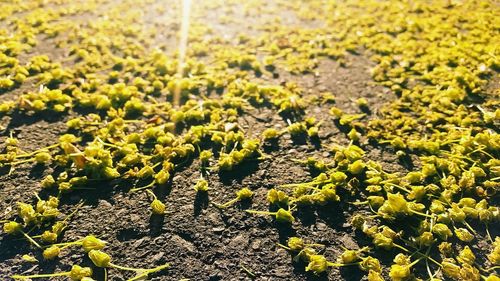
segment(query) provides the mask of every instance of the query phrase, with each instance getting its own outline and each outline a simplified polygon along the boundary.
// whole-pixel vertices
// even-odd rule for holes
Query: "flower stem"
[[[412,210],[410,208],[410,212],[414,214],[430,218],[434,218],[434,216],[423,213],[418,211]]]
[[[223,209],[228,207],[234,204],[239,201],[239,198],[234,198],[236,199],[233,199],[223,204],[218,204],[214,203],[214,205],[218,208]]]
[[[14,166],[15,165],[21,164],[29,162],[32,162],[36,160],[33,158],[29,158],[27,159],[26,159],[15,162],[10,163],[10,165]]]
[[[348,202],[349,204],[356,205],[365,205],[369,203],[369,201],[358,201],[356,202]]]
[[[393,246],[404,251],[405,252],[410,253],[410,251],[404,247],[398,244],[394,243],[393,242]]]
[[[471,227],[469,223],[468,223],[464,220],[462,223],[474,234],[476,235],[477,234],[475,230]]]
[[[129,192],[135,192],[149,188],[153,186],[155,182],[154,179],[151,183],[145,186],[131,189],[130,190]]]
[[[277,244],[278,246],[284,249],[291,251],[292,249],[282,244],[278,243]]]
[[[157,200],[157,197],[151,190],[147,189],[146,191],[151,195],[153,196],[154,200]]]
[[[45,278],[63,276],[69,276],[71,272],[61,272],[57,273],[47,274],[27,275],[13,275],[12,278],[15,279],[22,279],[41,278]]]
[[[75,245],[80,245],[83,243],[80,241],[74,241],[76,242],[72,242],[68,243],[65,245],[59,248],[61,249],[61,250],[69,247]]]
[[[36,241],[23,231],[21,231],[21,232],[26,239],[38,248],[42,249],[42,248]]]
[[[136,271],[134,272],[144,271],[148,269],[136,268],[126,267],[118,265],[115,264],[110,262],[109,265],[109,266],[114,268],[123,270],[128,271]]]
[[[245,265],[240,264],[240,267],[249,275],[253,278],[255,278],[256,275],[254,273],[244,266]]]
[[[61,243],[52,244],[49,246],[46,247],[55,246],[63,246],[65,247],[73,245],[78,245],[82,243],[81,241],[82,239],[79,240],[71,242],[67,242]]]
[[[58,143],[42,148],[38,149],[32,152],[18,155],[15,157],[18,158],[29,157],[34,155],[39,152],[44,150],[48,150],[52,148],[58,147],[59,145]]]
[[[385,184],[387,184],[392,186],[395,187],[399,188],[399,189],[404,191],[408,193],[411,193],[411,191],[401,186],[390,182],[383,181],[380,183]]]
[[[272,215],[276,215],[276,212],[261,211],[253,210],[246,210],[247,213],[257,214]]]
[[[488,238],[492,243],[494,242],[490,234],[488,225],[486,222],[485,226],[486,232]]]

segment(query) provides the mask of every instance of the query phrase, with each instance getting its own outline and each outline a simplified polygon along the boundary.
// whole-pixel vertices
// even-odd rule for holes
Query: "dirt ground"
[[[168,262],[171,266],[167,270],[152,276],[152,280],[367,280],[357,267],[333,268],[327,274],[316,276],[304,271],[305,265],[293,262],[291,254],[276,244],[285,242],[291,236],[305,237],[309,241],[325,245],[324,256],[333,259],[342,253],[342,247],[359,248],[371,244],[369,240],[353,230],[349,223],[353,206],[345,202],[317,207],[301,208],[296,217],[298,221],[291,228],[275,223],[272,218],[247,214],[244,209],[267,210],[266,194],[269,189],[279,185],[310,180],[315,174],[295,160],[313,156],[328,157],[329,145],[333,143],[345,145],[349,143],[346,133],[328,114],[331,104],[318,105],[312,104],[306,108],[306,114],[325,121],[320,126],[319,140],[292,139],[286,134],[277,143],[264,147],[270,158],[260,161],[250,161],[229,172],[213,172],[205,176],[211,188],[207,196],[197,194],[192,187],[201,174],[197,160],[176,171],[168,185],[157,191],[167,207],[167,214],[163,217],[151,215],[146,193],[128,193],[131,183],[121,180],[90,185],[88,190],[76,191],[63,196],[61,210],[69,213],[82,198],[86,201],[73,218],[64,235],[64,241],[71,241],[92,234],[108,242],[107,249],[117,264],[138,267],[147,267]],[[355,101],[361,97],[367,98],[369,110],[363,122],[375,117],[382,106],[397,97],[391,90],[374,83],[369,70],[375,65],[370,61],[368,52],[361,50],[347,54],[344,66],[334,60],[320,58],[316,73],[295,75],[279,70],[274,76],[267,74],[255,79],[276,83],[294,81],[311,95],[328,91],[336,95],[335,105],[349,113],[361,113]],[[0,123],[2,140],[12,134],[21,140],[20,147],[28,152],[57,142],[58,136],[66,131],[65,122],[78,113],[28,116],[23,114],[2,117]],[[71,264],[91,265],[91,261],[81,252],[63,253],[59,259],[32,264],[22,260],[21,256],[32,252],[27,243],[20,243],[19,238],[2,234],[0,238],[0,280],[8,280],[12,274],[31,274],[69,270]],[[51,173],[52,169],[24,163],[9,174],[7,168],[2,168],[0,175],[0,218],[10,218],[16,201],[25,201],[38,191],[40,179]],[[210,36],[223,35],[229,41],[241,33],[256,37],[260,31],[253,28],[276,16],[263,13],[259,18],[245,18],[244,13],[237,14],[235,23],[218,23],[224,11],[219,8],[206,14],[207,21],[215,30]],[[265,128],[284,129],[287,125],[287,119],[267,107],[255,108],[239,119],[247,136],[257,136]],[[156,39],[157,45],[169,50],[177,43],[171,29],[179,26],[172,16],[180,7],[173,6],[164,13],[146,9],[143,24],[157,29]],[[360,146],[368,152],[366,158],[384,163],[387,172],[404,172],[419,165],[418,160],[401,163],[392,148],[376,146],[365,141]],[[30,54],[46,54],[55,60],[64,60],[68,50],[53,45],[61,36],[54,38],[43,38]],[[214,207],[211,202],[225,202],[233,198],[235,192],[244,187],[249,188],[256,193],[251,201],[223,210]],[[85,15],[65,17],[81,24],[89,23],[106,12],[106,5]],[[2,94],[0,99],[8,100],[36,87],[35,83],[25,83],[22,87]],[[123,271],[110,270],[108,280],[125,280],[132,276]],[[302,21],[284,12],[279,16],[285,23],[299,25]],[[387,265],[392,261],[378,250],[374,255]],[[97,280],[103,280],[103,271],[97,270]],[[203,19],[195,12],[195,23]],[[479,239],[478,248],[487,242]],[[40,253],[36,258],[43,261]]]
[[[299,213],[297,226],[293,229],[274,223],[270,217],[256,217],[241,211],[245,209],[267,209],[266,196],[267,190],[281,184],[293,183],[308,180],[311,176],[309,170],[292,159],[303,159],[305,155],[321,155],[329,149],[303,141],[296,142],[285,136],[279,143],[267,151],[272,159],[242,165],[238,170],[222,174],[212,174],[207,178],[212,190],[208,194],[209,198],[197,197],[192,185],[200,176],[197,166],[187,167],[173,176],[172,184],[162,191],[168,209],[165,218],[150,217],[146,194],[129,194],[125,183],[95,186],[96,190],[77,192],[69,195],[61,201],[70,206],[77,204],[82,196],[87,199],[86,203],[74,217],[64,236],[70,242],[91,233],[109,242],[108,248],[118,262],[132,266],[145,267],[151,264],[168,262],[172,264],[165,274],[150,280],[178,280],[184,278],[192,280],[247,280],[251,279],[241,266],[247,268],[255,274],[257,280],[305,280],[318,278],[305,273],[302,266],[293,265],[291,254],[276,245],[285,242],[289,236],[297,235],[325,245],[329,251],[338,251],[324,254],[334,257],[341,253],[340,246],[354,248],[358,246],[353,239],[353,230],[347,222],[350,216],[349,205],[325,206],[319,209],[315,208]],[[362,96],[369,98],[371,108],[375,108],[383,102],[379,97],[387,97],[387,90],[370,84],[369,61],[361,55],[353,55],[349,57],[348,67],[341,67],[333,61],[322,61],[318,77],[309,76],[297,80],[313,91],[333,91],[340,99],[336,102],[347,111],[357,111],[353,100]],[[83,261],[84,266],[92,263],[82,254],[63,256],[59,262],[47,262],[34,266],[21,261],[21,255],[31,253],[28,245],[21,246],[15,238],[4,236],[0,239],[1,257],[1,276],[8,276],[15,273],[29,274],[69,269],[63,265]],[[23,116],[5,121],[4,137],[12,130],[23,142],[23,149],[28,151],[51,144],[57,139],[58,134],[65,131],[64,118],[51,117],[27,119]],[[48,172],[29,165],[23,165],[9,175],[1,175],[0,207],[7,215],[15,203],[37,190],[40,178]],[[256,118],[246,118],[246,129],[250,133],[274,123],[277,128],[286,126],[286,120],[269,110],[263,109],[250,114]],[[256,193],[251,203],[222,211],[207,202],[224,202],[234,198],[234,192],[243,187],[248,187]],[[345,145],[349,141],[333,122],[322,124],[320,143],[336,142]],[[372,147],[369,157],[389,164],[394,170],[403,169],[392,152]],[[336,280],[360,280],[362,276],[357,269],[333,270],[321,279]],[[320,119],[328,115],[328,106],[309,108],[311,115]],[[111,271],[109,280],[125,280],[123,272]]]

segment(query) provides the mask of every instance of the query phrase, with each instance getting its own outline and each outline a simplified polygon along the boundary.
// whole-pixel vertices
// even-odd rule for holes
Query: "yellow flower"
[[[60,252],[60,248],[57,246],[54,245],[48,248],[43,251],[43,255],[44,259],[49,260],[53,259],[59,256]]]
[[[15,234],[22,230],[22,225],[14,221],[9,221],[5,223],[4,222],[3,228],[4,232],[8,234]]]
[[[431,232],[425,231],[427,232],[423,232],[417,239],[420,244],[424,246],[428,246],[432,245],[435,241],[433,234]]]
[[[493,243],[493,247],[494,247],[491,253],[487,256],[490,262],[495,265],[500,265],[500,237],[495,237],[495,242]]]
[[[52,175],[47,175],[41,182],[41,186],[44,188],[48,188],[53,187],[55,186],[56,182]]]
[[[346,250],[341,254],[340,259],[343,262],[341,263],[347,264],[352,263],[358,260],[359,258],[358,256],[358,252],[354,250]]]
[[[373,244],[377,247],[382,248],[388,250],[392,249],[393,245],[393,239],[384,235],[381,233],[376,233],[373,239]]]
[[[460,279],[460,268],[459,266],[455,264],[453,259],[446,259],[441,263],[443,272],[445,276],[452,278],[457,280]]]
[[[300,251],[294,258],[293,260],[296,262],[301,261],[305,262],[309,262],[310,260],[310,256],[315,255],[318,253],[312,248],[306,247]]]
[[[275,129],[273,128],[269,128],[265,130],[264,130],[262,134],[264,140],[270,140],[275,139],[279,136],[279,132]]]
[[[410,270],[410,265],[405,265],[393,264],[391,267],[389,274],[390,278],[394,281],[399,281],[404,280],[409,277],[411,273]]]
[[[301,238],[297,237],[290,237],[288,240],[287,244],[290,249],[294,251],[298,251],[302,250],[305,246],[305,244]]]
[[[155,180],[155,182],[161,185],[165,184],[169,179],[170,177],[170,173],[167,171],[162,169],[154,176]]]
[[[394,194],[388,193],[388,200],[389,204],[396,213],[408,213],[409,211],[406,200],[405,200],[403,195],[399,194],[400,193]]]
[[[73,265],[71,270],[70,273],[70,278],[73,280],[77,281],[81,280],[85,277],[91,277],[92,275],[92,269],[89,267],[82,267],[78,265]]]
[[[85,251],[85,252],[89,252],[92,250],[100,250],[104,248],[106,244],[106,242],[100,239],[99,239],[92,235],[88,235],[90,236],[86,236],[82,241],[82,246]]]
[[[369,270],[368,276],[366,277],[368,277],[368,281],[384,281],[384,280],[379,272],[377,272],[373,270]]]
[[[285,192],[276,190],[277,189],[270,189],[267,195],[267,200],[272,204],[283,204],[287,205],[289,200],[288,196]]]
[[[144,179],[152,176],[153,174],[154,176],[154,171],[152,167],[148,165],[147,165],[142,168],[141,168],[137,174],[137,177],[141,179]]]
[[[204,150],[200,152],[199,157],[202,164],[207,164],[209,160],[213,155],[212,151],[208,150]]]
[[[383,217],[387,219],[393,219],[398,215],[400,214],[405,215],[410,213],[410,209],[409,208],[408,203],[405,199],[404,196],[398,193],[396,194],[388,193],[387,196],[388,198],[380,208],[379,207],[378,213]]]
[[[381,268],[380,261],[377,259],[370,256],[368,256],[364,258],[363,257],[359,265],[362,270],[367,271],[372,271],[376,272],[381,273],[382,269]]]
[[[308,271],[312,271],[316,274],[319,274],[327,270],[328,266],[328,263],[326,259],[323,255],[311,255],[309,258],[309,263],[306,268],[305,270]]]
[[[380,207],[385,202],[385,198],[381,196],[368,196],[367,199],[371,207],[375,208],[375,209]]]
[[[281,208],[275,213],[276,221],[281,222],[289,223],[293,223],[295,220],[295,219],[291,213],[291,212]]]
[[[208,186],[208,182],[205,180],[202,179],[197,181],[194,187],[195,190],[199,192],[207,192],[209,188]]]
[[[96,266],[105,268],[109,266],[111,261],[111,257],[107,254],[99,250],[91,250],[88,254],[89,257],[94,264]]]
[[[473,241],[472,240],[474,239],[474,235],[470,233],[467,229],[463,228],[459,228],[455,229],[455,235],[458,236],[456,237],[462,241],[467,242]]]
[[[485,280],[486,281],[500,281],[500,277],[498,277],[498,276],[494,274],[490,274]]]
[[[154,199],[150,205],[152,210],[154,214],[160,215],[164,215],[165,213],[166,207],[164,203],[157,199]]]
[[[469,246],[465,246],[459,253],[458,257],[456,259],[463,265],[467,264],[472,265],[473,265],[476,257],[475,256]]]
[[[356,175],[360,174],[363,171],[365,167],[365,163],[361,160],[357,160],[352,163],[348,165],[348,170],[351,174]]]
[[[460,272],[461,280],[479,281],[481,280],[481,276],[478,269],[469,264],[463,264],[461,269]]]
[[[239,200],[244,200],[252,197],[253,196],[253,192],[250,189],[246,188],[242,188],[242,189],[236,192],[236,195]]]
[[[42,241],[46,242],[47,243],[55,243],[57,240],[58,236],[57,234],[50,231],[44,231],[41,236]]]
[[[453,234],[446,224],[438,223],[432,228],[432,232],[437,235],[443,240],[447,240],[449,236],[450,237],[454,235]]]
[[[410,258],[410,257],[404,254],[400,253],[398,254],[397,254],[393,261],[394,261],[395,264],[402,265],[409,265],[411,263]]]
[[[40,152],[35,155],[35,161],[40,164],[47,163],[51,160],[52,157],[51,156],[48,152]]]

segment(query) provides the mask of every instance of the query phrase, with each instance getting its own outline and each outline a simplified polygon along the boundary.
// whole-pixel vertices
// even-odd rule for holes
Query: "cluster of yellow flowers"
[[[301,1],[297,0],[205,1],[194,7],[186,61],[180,62],[170,42],[176,38],[176,30],[165,30],[173,19],[158,23],[142,12],[163,13],[166,9],[179,10],[178,2],[166,8],[164,1],[127,1],[89,0],[83,5],[70,0],[2,2],[0,36],[0,93],[6,95],[0,103],[0,114],[43,117],[49,114],[67,117],[67,130],[55,144],[29,152],[22,151],[15,136],[7,137],[0,158],[0,167],[10,167],[10,172],[26,163],[59,168],[41,180],[43,195],[17,203],[17,215],[4,219],[4,233],[22,236],[42,251],[44,259],[53,260],[69,245],[81,245],[96,267],[135,271],[137,280],[168,267],[163,265],[150,269],[127,268],[113,264],[109,255],[102,251],[106,243],[91,235],[75,242],[61,242],[72,215],[63,216],[58,209],[61,194],[78,189],[91,181],[126,181],[134,184],[130,192],[146,191],[152,198],[150,206],[153,215],[166,215],[168,208],[154,189],[170,184],[175,173],[191,160],[199,167],[202,177],[193,185],[196,192],[210,192],[209,172],[230,173],[248,161],[270,161],[263,148],[277,144],[283,135],[315,142],[322,139],[321,124],[336,123],[350,141],[348,145],[327,144],[329,159],[308,158],[296,161],[315,172],[311,181],[276,186],[268,191],[269,211],[245,210],[252,214],[273,216],[278,222],[293,226],[297,224],[294,214],[299,208],[321,206],[355,206],[351,221],[353,228],[372,242],[359,250],[346,249],[335,264],[317,250],[321,245],[304,243],[300,238],[292,237],[284,247],[296,256],[295,261],[308,263],[304,271],[322,274],[330,267],[357,265],[373,281],[383,280],[385,275],[395,281],[412,280],[426,275],[434,281],[445,277],[460,280],[500,280],[494,272],[499,265],[499,237],[491,237],[490,226],[499,224],[500,212],[494,199],[500,186],[499,89],[498,85],[500,28],[498,21],[499,7],[494,1],[395,1],[360,0],[333,1],[321,0]],[[344,112],[331,92],[311,92],[297,84],[303,75],[316,75],[320,61],[331,59],[346,67],[349,56],[360,54],[369,57],[376,64],[372,71],[373,80],[396,94],[397,98],[385,105],[367,121],[369,102],[364,96],[355,101],[360,113]],[[367,157],[366,144],[388,147],[402,163],[418,157],[417,166],[406,173],[388,173],[383,164]],[[264,106],[283,117],[287,128],[279,129],[270,124],[261,132],[246,132],[241,119]],[[220,20],[232,34],[232,23],[245,24],[245,19],[231,16],[234,9],[242,10],[245,16],[256,21],[247,34],[221,35],[216,24],[204,21],[207,10],[224,10],[229,14]],[[92,269],[74,265],[70,272],[13,277],[21,279],[67,275],[73,280],[92,280]],[[227,203],[214,205],[221,209],[252,200],[254,192],[244,187]],[[397,251],[387,275],[376,256],[390,250]],[[310,113],[310,106],[330,107],[331,120],[319,120]],[[494,243],[490,254],[472,245],[482,236]],[[284,10],[292,14],[296,25],[271,14]],[[477,264],[473,250],[489,256],[484,265]],[[175,107],[173,97],[179,90],[182,104]],[[426,266],[426,272],[412,272],[416,264]],[[281,75],[287,80],[280,84],[272,79]]]

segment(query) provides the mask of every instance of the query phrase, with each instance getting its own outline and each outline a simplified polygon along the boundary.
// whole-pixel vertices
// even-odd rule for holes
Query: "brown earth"
[[[199,164],[187,165],[175,174],[171,183],[158,193],[167,206],[167,215],[163,217],[151,216],[146,193],[128,193],[131,184],[123,181],[93,184],[90,188],[69,194],[62,198],[62,211],[70,210],[84,197],[85,203],[76,214],[64,235],[64,241],[73,241],[90,233],[109,242],[107,250],[118,264],[136,267],[144,267],[169,262],[171,267],[150,280],[178,280],[186,278],[192,280],[357,280],[366,278],[357,267],[330,270],[327,274],[318,277],[304,271],[305,265],[293,263],[291,254],[278,246],[294,235],[325,245],[325,256],[333,261],[342,251],[342,247],[355,248],[370,244],[368,240],[353,231],[348,223],[353,206],[345,203],[302,209],[297,214],[298,221],[290,228],[277,224],[270,218],[246,214],[245,209],[267,210],[266,194],[268,189],[281,184],[302,182],[310,179],[315,173],[292,160],[316,156],[328,157],[328,146],[334,143],[349,144],[346,132],[336,124],[328,113],[331,103],[322,106],[312,105],[307,108],[308,115],[324,121],[321,126],[320,137],[316,142],[292,139],[288,136],[282,137],[277,144],[267,146],[265,152],[270,155],[269,159],[247,163],[230,172],[205,175],[210,185],[208,197],[198,196],[191,186],[200,177]],[[336,106],[350,113],[361,113],[355,102],[356,98],[365,97],[371,110],[366,118],[373,118],[381,106],[396,97],[391,91],[373,83],[369,71],[373,65],[362,50],[357,54],[348,54],[345,67],[332,60],[324,59],[320,61],[317,73],[297,76],[282,72],[276,77],[266,75],[260,79],[276,82],[294,81],[313,95],[327,90],[336,95]],[[31,253],[30,246],[14,237],[1,234],[0,239],[0,280],[8,280],[11,274],[29,274],[69,270],[71,264],[91,265],[91,261],[82,253],[62,254],[60,260],[44,261],[34,265],[21,260],[21,255]],[[2,140],[11,133],[21,140],[20,147],[26,151],[31,151],[57,142],[58,135],[66,131],[65,122],[70,116],[37,116],[16,115],[0,119]],[[17,167],[11,175],[4,167],[0,175],[0,218],[10,218],[16,201],[23,201],[39,189],[39,180],[51,170],[27,164]],[[288,126],[285,118],[264,107],[249,112],[240,123],[249,136],[267,127],[282,128]],[[363,142],[362,146],[368,153],[366,158],[384,163],[389,172],[406,171],[405,164],[400,163],[392,150]],[[234,198],[234,192],[246,186],[256,193],[252,200],[222,211],[212,206],[209,202],[223,202]],[[48,54],[56,60],[66,54],[52,45],[52,39],[45,39],[34,52]],[[233,29],[215,28],[219,32],[226,32],[229,37],[246,31],[254,25],[244,26],[235,25]],[[2,99],[13,97],[37,86],[29,84],[19,89],[3,94]],[[110,270],[108,280],[123,280],[130,276],[122,271]],[[391,263],[382,250],[373,255],[387,265]],[[151,22],[157,27],[173,28],[176,24]],[[103,271],[98,271],[98,280],[103,280]],[[255,279],[243,269],[253,272]],[[91,21],[90,16],[79,20]],[[158,36],[159,40],[165,40],[165,36]],[[210,17],[217,18],[215,11]],[[36,259],[43,260],[40,254]]]

